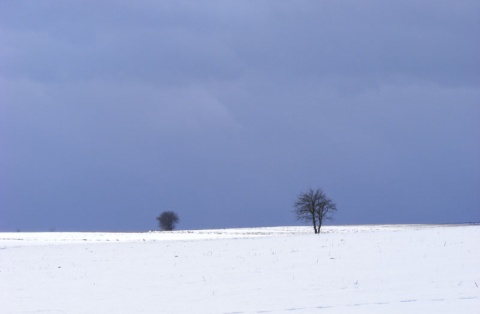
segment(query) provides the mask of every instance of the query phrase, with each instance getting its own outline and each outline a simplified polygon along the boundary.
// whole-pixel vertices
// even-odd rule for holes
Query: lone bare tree
[[[297,200],[294,204],[294,212],[296,216],[297,220],[308,222],[312,222],[315,234],[320,233],[320,229],[324,221],[333,219],[333,213],[337,210],[336,206],[331,199],[328,198],[324,192],[320,189],[312,190],[314,189],[308,189],[308,191],[302,193],[298,196]]]
[[[166,211],[156,218],[158,220],[160,229],[166,231],[171,231],[175,229],[176,225],[179,221],[179,217],[178,216],[175,212],[171,211]]]

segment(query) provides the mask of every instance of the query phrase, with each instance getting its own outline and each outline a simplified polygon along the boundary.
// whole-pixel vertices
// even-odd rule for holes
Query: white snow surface
[[[322,234],[314,235],[311,227],[286,227],[135,233],[0,233],[0,313],[66,313],[70,314],[87,313],[277,313],[480,313],[480,225],[361,225],[357,226],[327,226],[322,228]]]

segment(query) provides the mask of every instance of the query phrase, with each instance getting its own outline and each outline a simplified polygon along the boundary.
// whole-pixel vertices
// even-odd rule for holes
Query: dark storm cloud
[[[0,112],[1,228],[142,230],[154,227],[154,217],[162,210],[178,210],[184,228],[287,224],[293,223],[289,209],[297,192],[309,186],[321,186],[339,203],[338,223],[395,222],[454,222],[479,219],[480,151],[479,145],[480,47],[476,30],[480,27],[480,6],[474,1],[367,2],[305,1],[226,2],[86,1],[17,1],[0,3]]]

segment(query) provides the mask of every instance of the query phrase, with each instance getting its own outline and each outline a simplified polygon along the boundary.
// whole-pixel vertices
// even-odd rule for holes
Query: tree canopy
[[[175,229],[176,225],[179,221],[179,217],[178,216],[175,212],[171,211],[166,211],[161,214],[161,215],[157,217],[159,224],[160,229],[166,231],[170,231]]]

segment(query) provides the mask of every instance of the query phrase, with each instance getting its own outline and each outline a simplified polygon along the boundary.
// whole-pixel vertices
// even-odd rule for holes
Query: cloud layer
[[[321,187],[336,201],[339,208],[336,223],[455,222],[480,220],[480,148],[478,144],[480,132],[480,44],[476,31],[480,26],[480,6],[475,1],[367,2],[308,1],[274,2],[85,1],[67,4],[61,1],[17,1],[0,3],[0,189],[0,229],[123,230],[155,229],[155,217],[163,210],[178,211],[184,228],[195,228],[294,224],[290,208],[297,194],[307,187]]]

